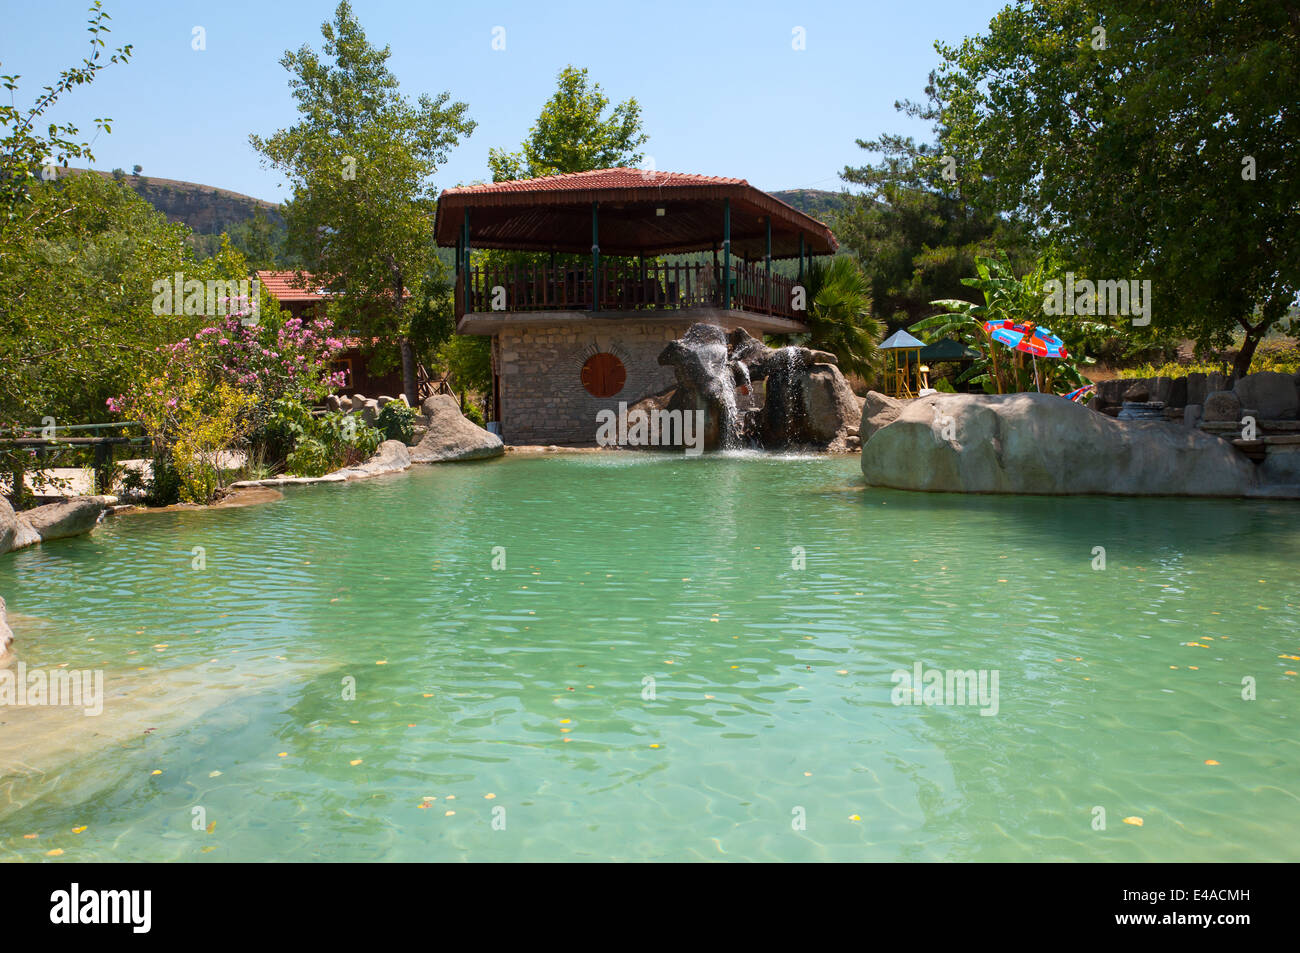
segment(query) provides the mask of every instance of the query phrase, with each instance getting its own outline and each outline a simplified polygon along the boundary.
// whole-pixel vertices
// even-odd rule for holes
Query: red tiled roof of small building
[[[535,178],[461,186],[444,190],[438,200],[434,240],[444,248],[459,244],[464,224],[469,224],[471,247],[520,251],[584,253],[592,247],[595,218],[576,211],[589,203],[601,203],[599,246],[610,255],[655,255],[708,250],[723,240],[723,202],[730,202],[731,252],[754,259],[766,255],[766,233],[770,226],[773,258],[833,254],[839,246],[829,226],[739,178],[619,167]]]
[[[322,290],[311,273],[301,272],[307,287],[299,287],[298,272],[290,270],[284,271],[258,270],[255,275],[267,292],[279,300],[282,304],[315,301],[331,297],[333,293]]]
[[[477,184],[446,189],[444,195],[462,195],[519,192],[554,191],[622,188],[657,188],[679,186],[716,186],[720,185],[747,186],[747,181],[743,179],[620,167],[580,172],[568,173],[530,179]]]

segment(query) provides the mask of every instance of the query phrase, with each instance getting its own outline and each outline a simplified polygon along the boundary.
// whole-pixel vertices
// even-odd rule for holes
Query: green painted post
[[[463,264],[462,245],[463,229],[458,229],[456,240],[454,265],[455,275],[455,294],[460,309],[455,316],[458,320],[466,310],[463,289]]]
[[[766,223],[766,258],[765,262],[767,293],[767,309],[770,314],[772,310],[772,289],[771,274],[772,252],[771,218],[769,214]]]
[[[463,256],[464,294],[465,310],[470,311],[471,276],[470,267],[471,258],[470,253],[470,216],[469,209],[465,208],[462,229],[461,252]]]
[[[731,227],[730,204],[729,198],[724,201],[724,225],[723,248],[724,257],[723,294],[724,309],[731,309],[730,277]]]
[[[600,295],[599,272],[599,253],[598,202],[592,202],[592,286],[593,290],[592,299],[592,310],[597,310]]]

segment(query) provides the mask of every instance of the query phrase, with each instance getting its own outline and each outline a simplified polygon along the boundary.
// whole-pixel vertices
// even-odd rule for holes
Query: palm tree
[[[872,303],[868,282],[852,257],[841,255],[833,258],[827,263],[814,261],[805,275],[804,285],[809,306],[807,313],[810,335],[806,346],[835,354],[842,371],[869,378],[874,370],[877,358],[876,345],[880,338],[880,324],[871,312]]]

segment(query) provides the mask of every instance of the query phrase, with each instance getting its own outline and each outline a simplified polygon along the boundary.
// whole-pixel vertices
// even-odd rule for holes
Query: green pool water
[[[863,490],[856,458],[703,457],[611,453],[530,457],[433,468],[347,485],[289,488],[283,501],[240,509],[117,517],[87,536],[0,557],[0,582],[27,666],[104,670],[109,698],[100,718],[0,708],[0,727],[22,754],[0,766],[0,859],[77,860],[1172,860],[1300,860],[1300,677],[1300,592],[1300,508],[1281,502],[963,497]],[[998,713],[987,717],[977,705],[894,705],[894,671],[997,671]]]

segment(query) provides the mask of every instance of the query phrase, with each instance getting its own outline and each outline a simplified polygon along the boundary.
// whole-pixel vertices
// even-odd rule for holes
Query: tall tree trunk
[[[414,352],[409,338],[403,337],[401,344],[401,357],[403,377],[403,387],[409,404],[413,407],[418,407]]]
[[[1246,325],[1246,333],[1240,350],[1234,362],[1233,371],[1233,381],[1249,374],[1254,355],[1260,342],[1267,331],[1268,323],[1262,323],[1254,326]]]
[[[394,304],[397,320],[397,327],[403,335],[400,346],[403,381],[403,388],[408,404],[412,407],[418,406],[418,399],[414,352],[407,330],[404,326],[405,287],[402,269],[394,257],[389,255],[389,263],[393,278]]]

